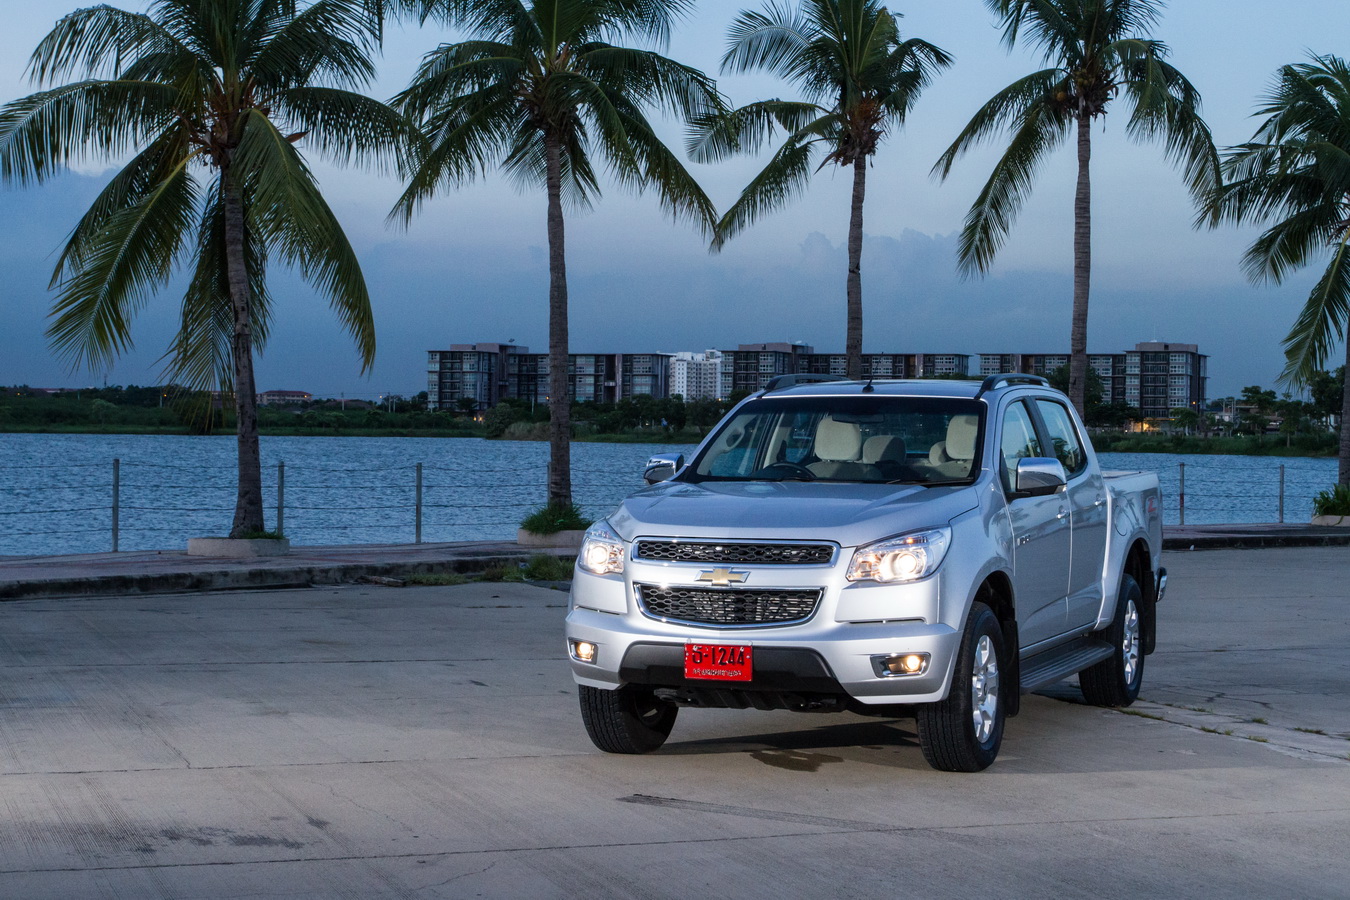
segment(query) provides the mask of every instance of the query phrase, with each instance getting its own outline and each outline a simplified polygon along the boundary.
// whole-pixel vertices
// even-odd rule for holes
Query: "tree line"
[[[568,305],[564,211],[597,201],[604,180],[653,196],[672,217],[701,230],[715,250],[767,213],[793,200],[825,166],[845,167],[853,178],[844,297],[848,375],[862,376],[862,242],[867,170],[882,141],[901,132],[925,88],[955,62],[943,49],[900,31],[900,15],[877,0],[782,0],[739,13],[730,26],[722,72],[771,72],[798,95],[733,105],[708,75],[663,54],[672,31],[694,8],[693,0],[152,0],[144,14],[102,5],[77,10],[60,20],[32,54],[28,69],[40,90],[0,108],[0,179],[21,184],[46,180],[86,153],[125,162],[73,229],[53,271],[52,347],[76,366],[103,368],[130,344],[131,318],[182,269],[189,275],[168,360],[168,376],[196,390],[229,389],[238,442],[238,487],[232,535],[264,531],[253,356],[264,347],[275,315],[266,275],[272,263],[294,268],[326,299],[355,344],[363,371],[374,362],[376,329],[360,264],[300,148],[337,162],[373,166],[400,177],[407,186],[390,216],[405,225],[429,200],[496,170],[546,195],[549,272],[549,503],[570,506],[571,404],[567,403]],[[1159,142],[1195,200],[1198,224],[1271,222],[1244,259],[1252,280],[1278,282],[1302,265],[1330,263],[1285,340],[1287,385],[1306,384],[1345,332],[1350,299],[1346,220],[1350,219],[1350,68],[1335,55],[1283,67],[1257,115],[1265,117],[1250,142],[1220,152],[1200,114],[1200,95],[1151,32],[1161,21],[1162,0],[984,0],[1002,25],[1005,46],[1029,44],[1041,51],[1044,67],[994,93],[933,167],[944,178],[967,150],[1000,136],[1007,144],[966,217],[957,261],[965,271],[985,272],[1007,237],[1049,154],[1071,140],[1077,154],[1068,396],[1087,413],[1087,326],[1091,279],[1091,124],[1120,105],[1130,137]],[[387,17],[452,25],[468,38],[429,50],[407,88],[386,103],[365,95]],[[702,163],[771,148],[769,163],[720,214],[677,153],[659,140],[648,116],[671,112],[688,124],[687,157]],[[1343,390],[1339,479],[1350,484],[1350,395]]]

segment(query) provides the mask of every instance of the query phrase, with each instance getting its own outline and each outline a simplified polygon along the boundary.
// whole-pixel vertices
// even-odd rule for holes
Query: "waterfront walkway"
[[[362,544],[331,546],[293,546],[288,556],[267,558],[229,559],[189,556],[182,550],[143,551],[34,557],[0,557],[0,601],[59,596],[166,593],[288,587],[350,582],[372,578],[403,578],[415,574],[480,572],[490,567],[524,562],[539,550],[505,541],[409,544]],[[1168,550],[1250,549],[1276,547],[1350,545],[1350,528],[1278,524],[1182,526],[1165,528],[1164,547]]]

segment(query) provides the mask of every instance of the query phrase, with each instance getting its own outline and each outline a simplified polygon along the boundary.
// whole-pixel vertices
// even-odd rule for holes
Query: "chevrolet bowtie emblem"
[[[710,571],[701,571],[695,580],[699,582],[706,582],[718,587],[728,587],[734,583],[744,583],[748,577],[748,572],[738,572],[728,568],[717,568]]]

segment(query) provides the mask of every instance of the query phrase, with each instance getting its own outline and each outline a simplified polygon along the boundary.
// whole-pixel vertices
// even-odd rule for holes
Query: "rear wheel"
[[[1002,692],[1014,687],[1001,677],[1005,652],[1001,627],[989,606],[978,602],[973,604],[966,623],[947,699],[919,706],[916,712],[917,731],[924,757],[933,768],[944,771],[976,772],[987,768],[996,758],[1003,734],[1006,710]]]
[[[584,725],[594,745],[605,752],[623,754],[641,754],[657,750],[669,736],[678,713],[678,707],[655,696],[651,689],[634,685],[608,690],[581,685],[579,689],[580,708]]]
[[[1097,634],[1112,645],[1114,651],[1112,656],[1081,672],[1079,678],[1081,691],[1089,704],[1106,707],[1122,707],[1130,705],[1138,696],[1142,680],[1145,657],[1143,650],[1141,609],[1143,604],[1142,590],[1130,575],[1123,575],[1118,596],[1116,614],[1110,626]]]

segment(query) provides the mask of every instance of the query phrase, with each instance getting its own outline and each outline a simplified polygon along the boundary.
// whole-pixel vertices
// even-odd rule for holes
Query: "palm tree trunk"
[[[561,142],[557,136],[545,136],[547,192],[548,196],[547,226],[549,247],[550,290],[549,295],[549,360],[550,456],[548,474],[548,505],[570,505],[572,501],[570,474],[570,401],[568,385],[569,348],[568,319],[568,300],[566,276],[564,222],[561,203]]]
[[[1075,204],[1073,296],[1068,396],[1080,415],[1086,417],[1087,326],[1091,264],[1091,207],[1090,164],[1091,150],[1090,135],[1091,117],[1080,111],[1077,124],[1078,175]]]
[[[863,212],[866,178],[866,155],[859,155],[854,161],[854,174],[848,247],[847,302],[846,371],[848,379],[862,379],[862,305],[861,260],[863,240]]]
[[[221,173],[221,187],[223,194],[227,276],[233,318],[232,355],[237,428],[238,467],[236,508],[230,538],[243,538],[247,533],[264,531],[259,441],[252,351],[250,287],[244,249],[245,231],[241,187],[225,166]]]
[[[1345,349],[1346,355],[1346,364],[1344,370],[1344,383],[1341,412],[1338,473],[1338,483],[1350,485],[1350,327],[1346,333]]]

